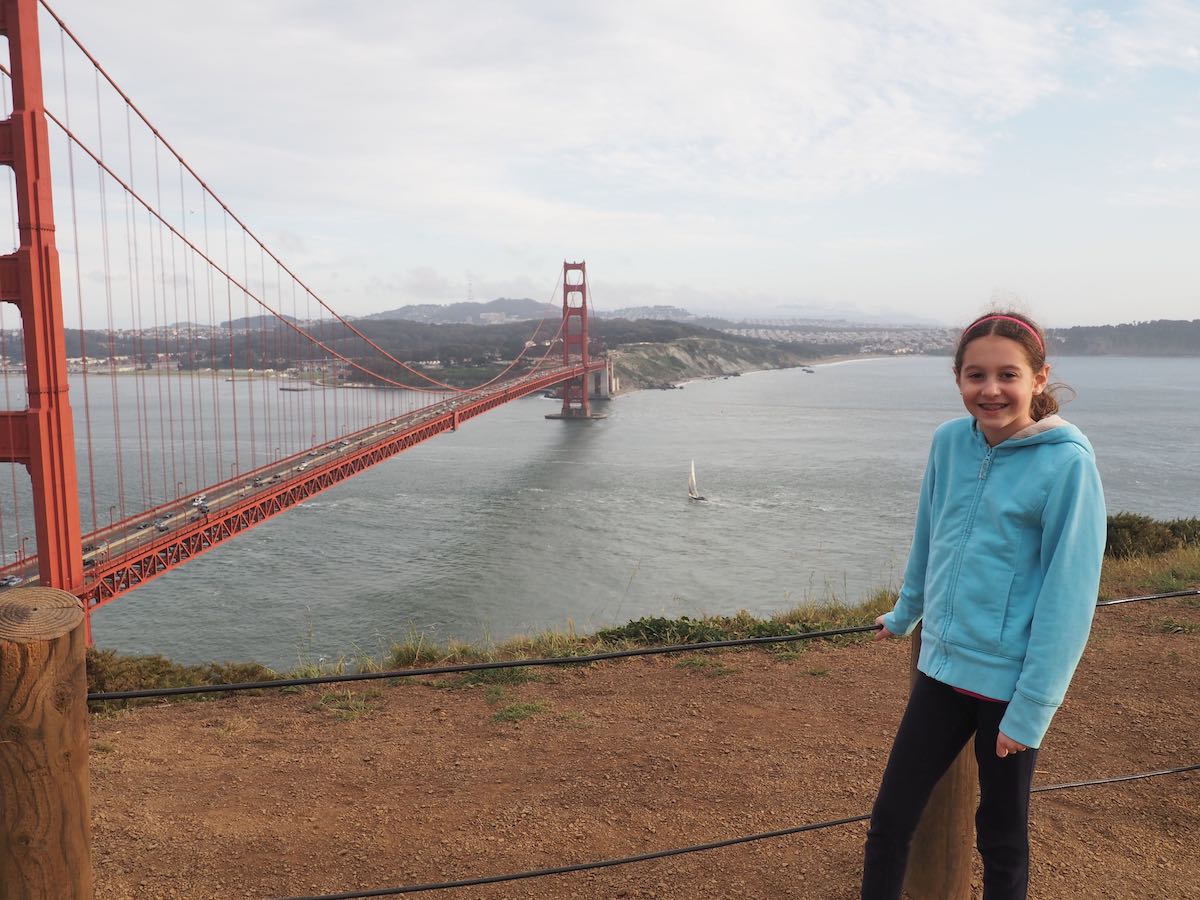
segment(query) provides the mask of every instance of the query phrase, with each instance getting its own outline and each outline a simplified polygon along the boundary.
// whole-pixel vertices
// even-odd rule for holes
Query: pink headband
[[[1041,337],[1038,333],[1035,328],[1028,323],[1018,318],[1012,316],[996,314],[998,315],[989,315],[977,320],[965,329],[963,333],[964,335],[972,329],[983,323],[994,320],[1003,320],[1015,323],[1027,330],[1030,334],[1034,336],[1043,353],[1046,351]]]

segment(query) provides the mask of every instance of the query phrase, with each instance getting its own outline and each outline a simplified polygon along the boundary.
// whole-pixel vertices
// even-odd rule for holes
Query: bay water
[[[433,640],[499,641],[519,633],[571,628],[583,633],[642,617],[777,612],[813,598],[856,602],[877,588],[897,585],[904,565],[929,440],[936,424],[964,413],[945,357],[902,357],[847,362],[690,383],[682,390],[633,392],[598,407],[608,418],[586,423],[545,420],[558,404],[535,396],[509,404],[352,479],[98,610],[92,619],[96,646],[132,653],[160,653],[178,661],[253,660],[281,669],[363,653],[380,655],[392,641],[419,633]],[[1083,429],[1096,448],[1110,512],[1126,510],[1161,518],[1200,516],[1200,468],[1195,443],[1200,427],[1200,359],[1060,358],[1053,374],[1079,392],[1062,414]],[[689,502],[685,484],[692,459],[706,503]]]

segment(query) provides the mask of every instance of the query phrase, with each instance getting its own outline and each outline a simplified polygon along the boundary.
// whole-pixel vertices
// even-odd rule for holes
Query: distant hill
[[[278,318],[294,323],[299,321],[296,317],[284,315],[279,317],[264,314],[258,316],[246,317],[220,323],[221,328],[231,328],[235,331],[254,331],[274,328]]]
[[[592,310],[597,316],[605,318],[619,318],[633,321],[644,320],[690,322],[695,321],[697,317],[684,308],[674,306],[656,305],[654,306],[626,307],[610,311],[604,310]]]
[[[1058,344],[1057,352],[1067,355],[1183,356],[1200,356],[1200,319],[1190,320],[1155,320],[1116,325],[1094,326],[1075,326],[1069,328],[1048,330],[1048,337]]]
[[[364,317],[370,320],[402,320],[430,324],[455,324],[488,325],[514,321],[538,320],[548,315],[561,315],[561,305],[547,304],[526,298],[517,299],[500,298],[489,302],[460,302],[447,305],[429,304],[410,305]]]

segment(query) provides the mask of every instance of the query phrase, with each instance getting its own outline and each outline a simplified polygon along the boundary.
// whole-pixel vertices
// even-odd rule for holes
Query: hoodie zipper
[[[977,512],[996,452],[996,448],[989,445],[980,464],[975,493],[968,511],[956,553],[953,574],[950,582],[949,599],[946,618],[940,636],[945,639],[953,622],[957,597],[957,585],[964,559],[966,546],[972,533]]]

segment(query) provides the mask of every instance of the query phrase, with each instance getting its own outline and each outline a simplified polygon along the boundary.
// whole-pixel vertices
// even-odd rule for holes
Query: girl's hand
[[[1008,755],[1018,753],[1029,748],[1013,740],[1001,732],[998,732],[996,747],[996,755],[1001,758],[1007,757]]]
[[[875,641],[881,641],[896,636],[891,632],[889,631],[884,623],[884,616],[880,615],[875,620],[875,624],[881,626],[879,630],[874,634],[873,639]]]

